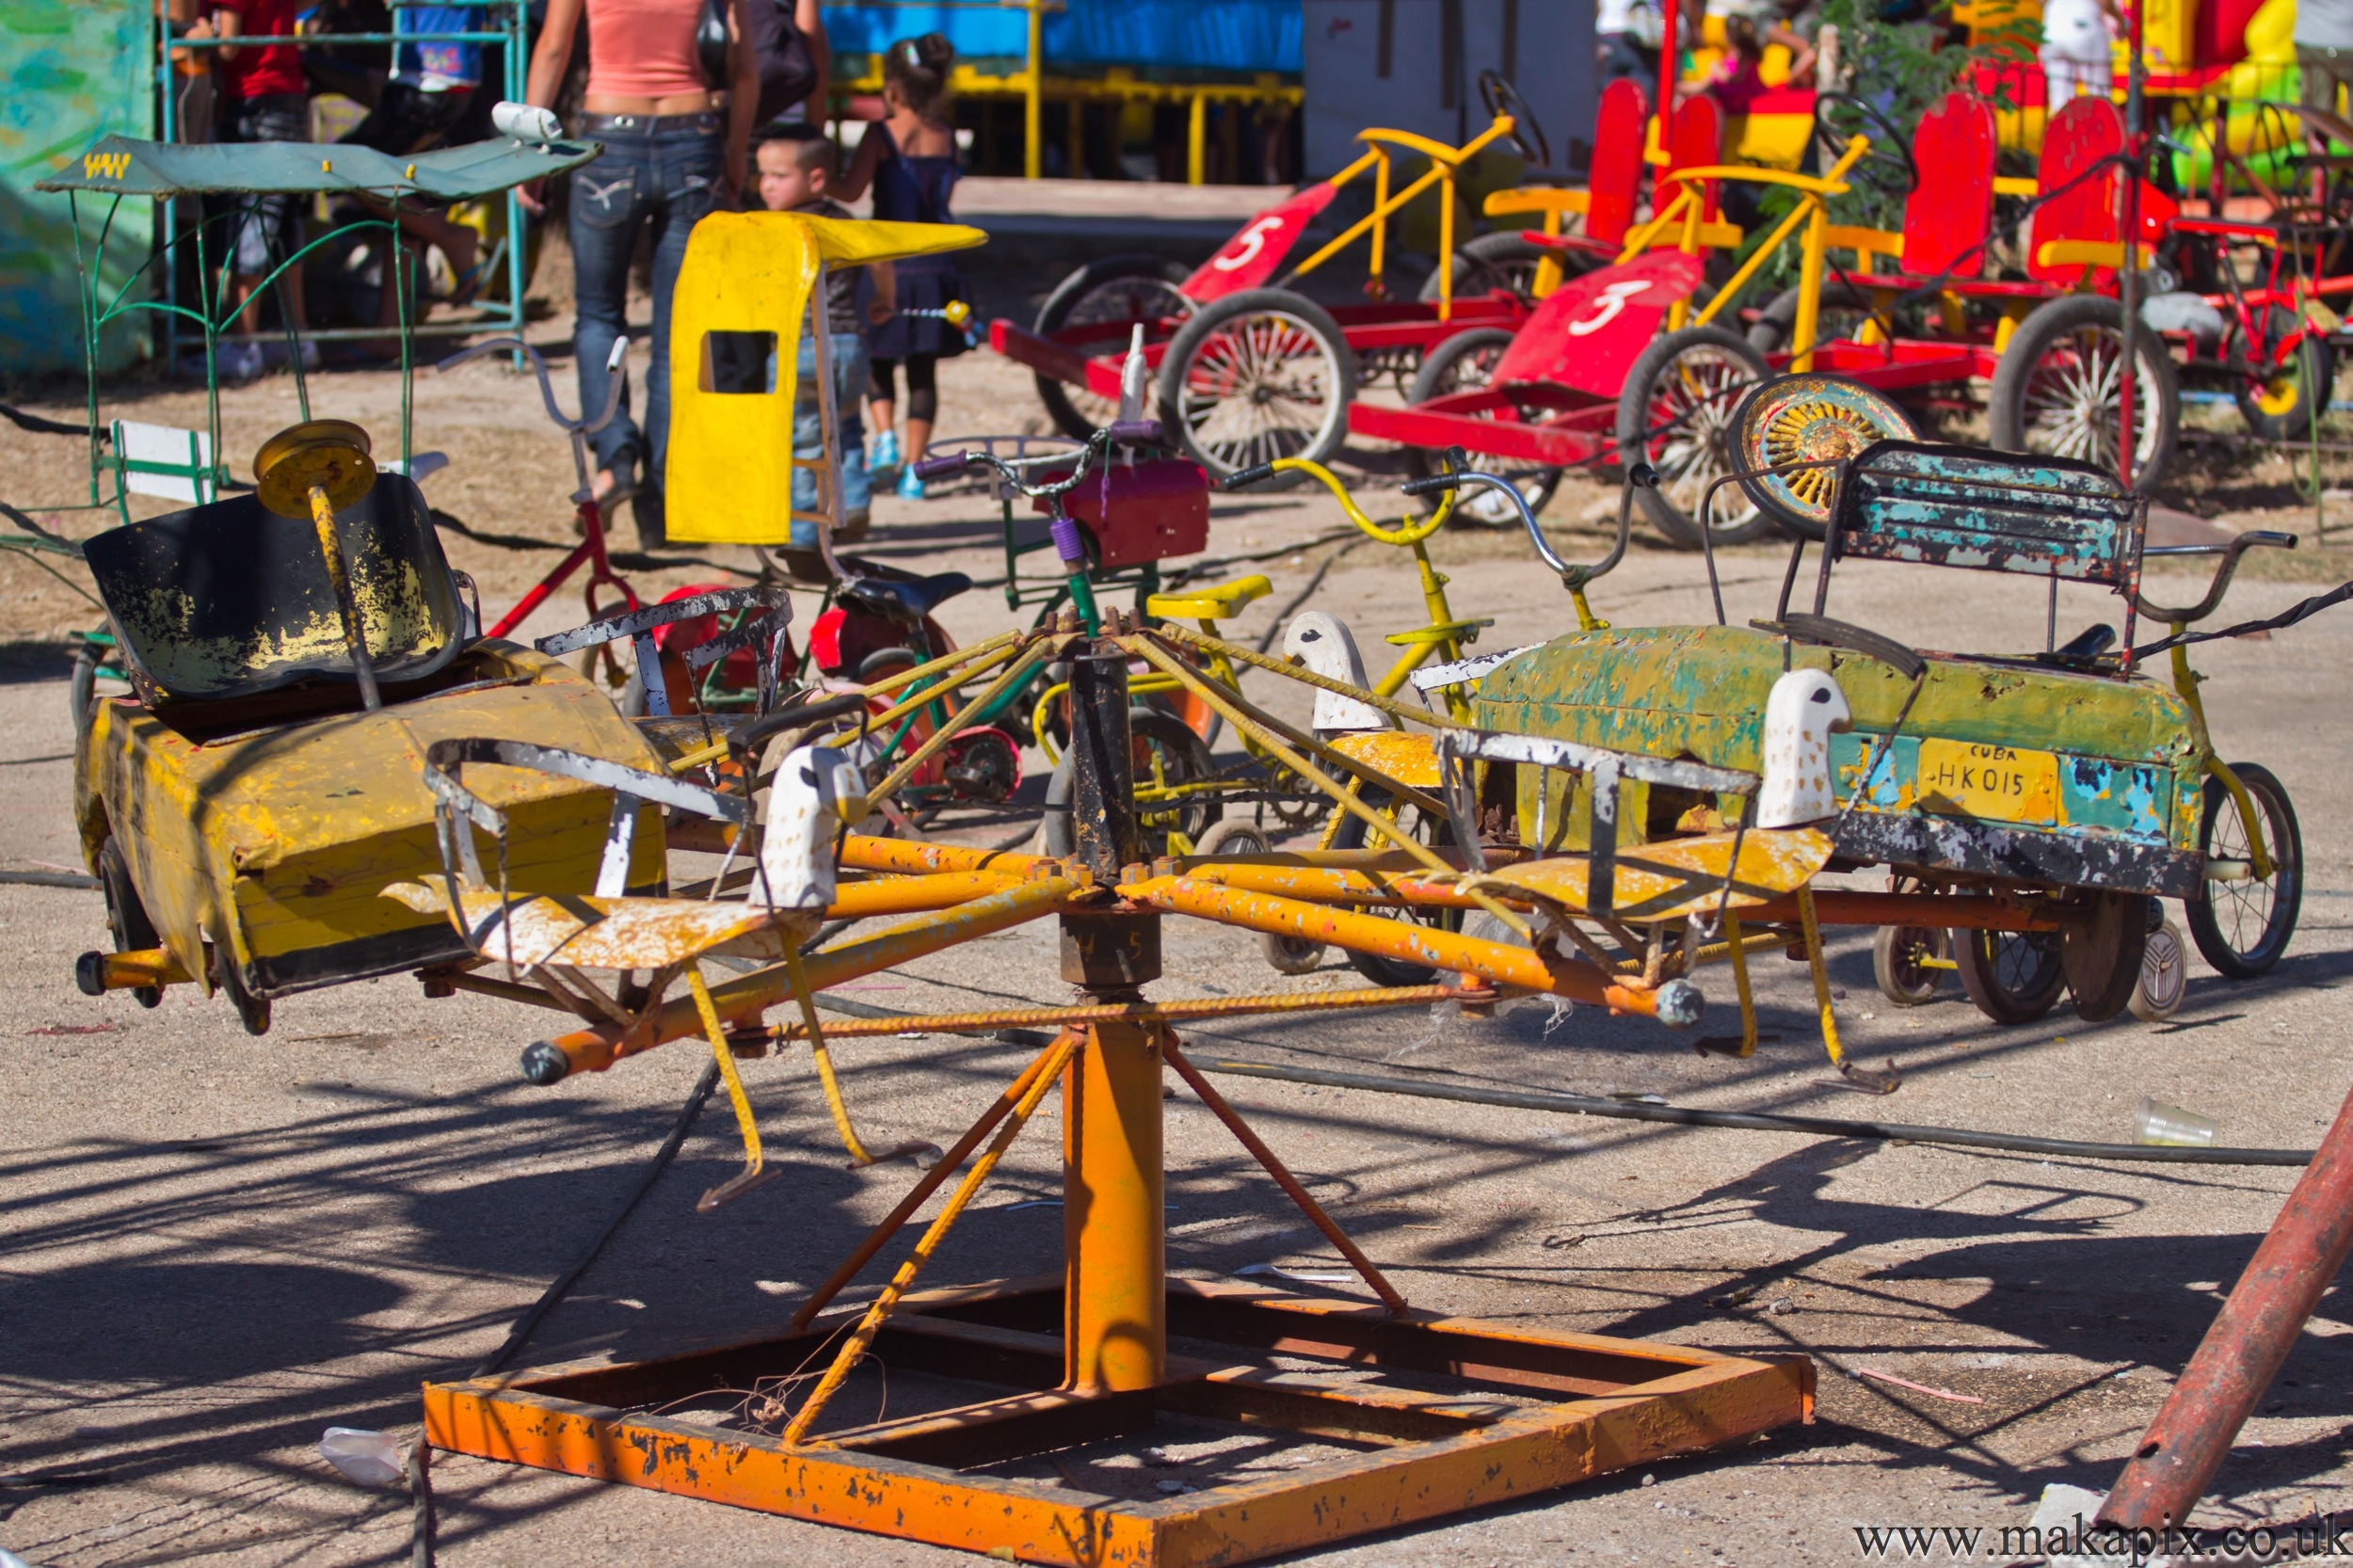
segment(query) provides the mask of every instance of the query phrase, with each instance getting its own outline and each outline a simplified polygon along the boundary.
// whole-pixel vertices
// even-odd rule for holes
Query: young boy
[[[824,309],[842,485],[843,524],[836,542],[852,542],[868,533],[872,484],[866,469],[860,402],[870,372],[864,328],[888,322],[895,312],[895,277],[889,264],[870,267],[828,267]],[[839,174],[839,149],[818,128],[805,123],[777,122],[762,130],[756,153],[760,197],[765,208],[829,218],[852,218],[854,214],[825,194]],[[824,436],[818,414],[814,341],[804,337],[798,355],[794,455],[805,459],[822,456]],[[814,509],[817,494],[813,477],[804,472],[793,475],[793,504],[796,510]],[[795,520],[792,533],[792,549],[816,549],[812,525]],[[862,312],[858,305],[864,273],[873,274]]]

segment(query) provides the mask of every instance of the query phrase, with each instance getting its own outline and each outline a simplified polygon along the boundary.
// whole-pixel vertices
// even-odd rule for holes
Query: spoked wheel
[[[2286,792],[2275,776],[2258,764],[2243,762],[2230,765],[2251,797],[2267,854],[2273,861],[2273,876],[2260,881],[2253,878],[2249,840],[2240,812],[2219,778],[2205,780],[2200,844],[2207,873],[2197,896],[2185,901],[2185,912],[2193,940],[2210,966],[2229,979],[2250,979],[2268,971],[2282,956],[2299,916],[2302,884],[2300,828]]]
[[[1194,853],[1201,856],[1261,855],[1273,853],[1273,840],[1264,828],[1244,820],[1230,818],[1215,823],[1196,844]],[[1327,950],[1325,943],[1306,937],[1265,932],[1260,938],[1261,952],[1271,967],[1282,973],[1293,975],[1310,973],[1321,967]]]
[[[1209,783],[1216,772],[1207,747],[1183,721],[1167,712],[1137,708],[1129,712],[1134,805],[1142,854],[1148,859],[1171,853],[1171,833],[1181,833],[1188,845],[1196,845],[1223,815],[1223,803],[1214,792],[1191,792],[1187,788]],[[1075,768],[1072,752],[1065,750],[1048,784],[1043,840],[1046,855],[1064,857],[1077,852],[1070,809]]]
[[[2308,332],[2293,343],[2282,342],[2297,325],[2291,312],[2274,306],[2267,312],[2265,341],[2275,345],[2268,354],[2262,354],[2234,330],[2235,345],[2249,359],[2265,361],[2264,373],[2241,376],[2233,386],[2234,401],[2250,432],[2270,441],[2301,440],[2308,434],[2315,408],[2325,408],[2335,380],[2336,356],[2328,340],[2317,332]]]
[[[1160,387],[1162,422],[1185,453],[1218,481],[1249,467],[1286,456],[1325,461],[1338,450],[1346,435],[1346,409],[1357,384],[1355,358],[1330,314],[1310,300],[1284,289],[1261,289],[1239,293],[1202,309],[1176,334],[1162,364]]]
[[[2153,901],[2138,893],[2100,892],[2092,896],[2088,918],[2072,923],[2060,938],[2060,958],[2077,1015],[2088,1021],[2101,1023],[2125,1011],[2140,978]]]
[[[1452,296],[1458,299],[1503,289],[1532,304],[1535,300],[1537,272],[1550,251],[1525,239],[1515,231],[1501,231],[1481,235],[1456,247],[1453,263]],[[1564,279],[1578,276],[1597,265],[1599,259],[1566,250],[1557,255]],[[1439,300],[1438,272],[1433,269],[1431,279],[1423,284],[1418,297],[1426,304]]]
[[[1925,1004],[1932,1000],[1945,971],[1933,961],[1946,958],[1950,946],[1950,934],[1940,929],[1913,926],[1881,926],[1873,942],[1874,975],[1881,994],[1895,1005],[1908,1007]]]
[[[1818,296],[1815,345],[1830,340],[1853,338],[1873,314],[1873,303],[1869,296],[1850,283],[1833,279],[1823,283]],[[1800,297],[1800,289],[1794,285],[1773,296],[1744,333],[1750,344],[1768,355],[1790,349],[1792,344]]]
[[[1999,1024],[2018,1024],[2040,1018],[2055,1006],[2067,984],[2058,934],[1954,930],[1947,937],[1963,988],[1973,1003],[1989,1018]]]
[[[1474,328],[1447,339],[1426,356],[1408,393],[1408,404],[1419,405],[1440,395],[1487,386],[1495,367],[1513,341],[1513,333],[1502,328]],[[1513,528],[1521,524],[1508,499],[1483,487],[1457,500],[1451,518],[1485,526]],[[1554,466],[1504,475],[1519,489],[1532,512],[1541,512],[1555,491],[1564,471]],[[1421,479],[1435,472],[1429,450],[1408,446],[1403,455],[1409,476]],[[1435,509],[1436,497],[1421,498],[1425,511]]]
[[[1734,418],[1733,456],[1743,474],[1738,488],[1785,531],[1812,540],[1824,537],[1837,480],[1837,461],[1853,457],[1879,440],[1916,440],[1916,429],[1903,410],[1881,393],[1850,377],[1828,373],[1787,375],[1761,384],[1745,398]]]
[[[2049,301],[2025,318],[2003,353],[1992,383],[1989,416],[1992,443],[1999,449],[2085,460],[2111,472],[2118,467],[2123,317],[2119,300],[2078,294]],[[2136,334],[2134,488],[2144,492],[2152,489],[2173,459],[2181,403],[2175,370],[2162,339],[2153,331]]]
[[[1145,322],[1149,339],[1152,322],[1190,317],[1194,303],[1177,290],[1191,273],[1180,263],[1149,254],[1124,254],[1099,259],[1071,273],[1056,288],[1041,309],[1032,330],[1047,338],[1068,328],[1134,321]],[[1087,440],[1116,412],[1116,402],[1039,372],[1034,378],[1040,398],[1058,430],[1075,439]],[[1126,346],[1123,334],[1092,347],[1093,353],[1122,353]]]
[[[1438,973],[1434,968],[1351,950],[1346,954],[1351,966],[1378,986],[1407,986],[1430,984]],[[1399,819],[1399,826],[1417,840],[1434,847],[1453,842],[1450,822],[1423,818],[1417,809],[1408,807]],[[1463,911],[1427,908],[1364,910],[1368,913],[1457,931],[1462,930]],[[1340,824],[1330,847],[1338,850],[1390,847],[1387,839],[1376,837],[1362,820],[1352,815]],[[1386,796],[1369,790],[1363,799],[1377,808],[1386,804]]]
[[[1762,355],[1738,335],[1710,324],[1668,334],[1652,343],[1634,362],[1620,396],[1615,434],[1622,461],[1638,455],[1658,471],[1658,486],[1636,489],[1636,498],[1649,519],[1673,544],[1697,549],[1704,543],[1699,509],[1707,504],[1706,541],[1721,546],[1750,542],[1771,529],[1772,520],[1735,485],[1716,489],[1711,503],[1705,498],[1715,482],[1735,472],[1734,416],[1743,396],[1771,374]]]

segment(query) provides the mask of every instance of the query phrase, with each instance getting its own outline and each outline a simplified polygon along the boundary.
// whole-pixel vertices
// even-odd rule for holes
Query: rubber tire
[[[1774,296],[1747,328],[1745,339],[1761,352],[1769,355],[1784,351],[1794,330],[1800,289],[1794,284]],[[1867,314],[1872,307],[1869,298],[1850,284],[1834,279],[1824,281],[1820,293],[1821,311],[1852,311]]]
[[[1615,435],[1623,462],[1625,453],[1643,450],[1641,442],[1654,389],[1672,362],[1683,353],[1703,344],[1720,348],[1749,365],[1759,383],[1772,374],[1762,354],[1742,336],[1711,323],[1663,335],[1645,348],[1630,369],[1620,395]],[[1643,513],[1670,543],[1696,551],[1704,546],[1701,525],[1667,496],[1662,487],[1639,488],[1634,493]],[[1716,546],[1746,544],[1766,536],[1775,527],[1769,516],[1752,505],[1753,517],[1731,527],[1708,530]],[[1723,430],[1728,434],[1742,399],[1734,399],[1723,410]],[[1739,496],[1737,486],[1725,489]]]
[[[1945,957],[1950,936],[1941,929],[1913,926],[1883,926],[1876,933],[1873,945],[1873,972],[1881,995],[1896,1007],[1920,1006],[1933,1000],[1945,970],[1919,967],[1913,960],[1924,946],[1931,956]]]
[[[2139,979],[2148,929],[2149,899],[2143,894],[2103,892],[2095,895],[2091,920],[2071,924],[2060,938],[2061,961],[2077,1015],[2087,1022],[2105,1022],[2124,1012]]]
[[[1241,818],[1225,818],[1211,826],[1195,846],[1196,856],[1273,853],[1273,842],[1265,828]],[[1279,972],[1291,975],[1310,973],[1321,967],[1327,951],[1326,943],[1303,937],[1263,933],[1260,936],[1260,950],[1268,964]]]
[[[1410,407],[1464,388],[1454,374],[1462,360],[1481,351],[1506,349],[1516,335],[1502,328],[1481,328],[1454,334],[1425,355],[1406,396]],[[1565,470],[1559,468],[1542,468],[1513,475],[1532,511],[1540,514],[1555,493]],[[1430,477],[1437,470],[1430,449],[1410,445],[1401,453],[1409,479]],[[1515,528],[1521,525],[1515,515],[1508,521],[1495,521],[1468,513],[1459,503],[1451,520],[1482,527]],[[1416,504],[1425,516],[1435,510],[1439,497],[1416,497]],[[1480,496],[1492,496],[1492,492],[1481,490]]]
[[[2174,1016],[2185,1000],[2187,985],[2185,970],[2187,948],[2180,929],[2165,920],[2157,931],[2148,934],[2140,971],[2128,1002],[2129,1013],[2143,1022],[2160,1023]],[[2157,970],[2155,986],[2152,986],[2152,968]]]
[[[161,946],[160,937],[128,872],[127,862],[111,836],[102,843],[98,857],[98,872],[116,952],[152,951]],[[155,986],[134,987],[132,994],[142,1007],[153,1009],[165,1000],[163,988]]]
[[[1206,777],[1215,770],[1208,749],[1192,728],[1172,714],[1136,707],[1128,712],[1132,738],[1154,741],[1184,760],[1196,777]],[[1073,753],[1065,748],[1048,783],[1041,837],[1042,854],[1064,858],[1077,853],[1070,807],[1073,786]],[[1200,841],[1223,820],[1224,805],[1215,796],[1208,796],[1183,810],[1201,813],[1198,834],[1188,831],[1187,836]],[[1166,832],[1140,828],[1139,852],[1146,860],[1167,854]]]
[[[2056,1005],[2067,983],[2057,940],[2048,935],[1957,930],[1948,933],[1948,940],[1963,988],[1978,1010],[1995,1023],[2009,1025],[2026,1023],[2041,1017]],[[2045,957],[2026,987],[2011,987],[1994,969],[2000,949],[2015,943],[2041,948]]]
[[[2210,895],[2213,884],[2201,882],[2198,894],[2185,901],[2185,922],[2200,952],[2216,971],[2233,980],[2253,979],[2276,966],[2293,935],[2299,912],[2303,878],[2300,830],[2288,794],[2274,775],[2257,763],[2231,763],[2265,818],[2278,865],[2272,909],[2261,939],[2252,949],[2240,951],[2222,931]],[[2202,858],[2210,853],[2219,812],[2235,809],[2221,780],[2210,776],[2205,780],[2199,843]]]
[[[232,957],[229,943],[217,940],[214,945],[214,978],[218,988],[226,994],[237,1012],[243,1028],[249,1036],[260,1037],[269,1033],[272,1020],[271,1003],[267,999],[255,996],[247,987]]]
[[[1458,299],[1504,287],[1529,305],[1534,305],[1533,276],[1537,267],[1551,252],[1522,238],[1515,229],[1481,234],[1456,248],[1453,264],[1453,296]],[[1599,258],[1567,250],[1560,254],[1564,282],[1599,265]],[[1438,302],[1438,274],[1435,267],[1418,294],[1422,303]]]
[[[1999,360],[1990,391],[1988,415],[1992,446],[2008,452],[2027,452],[2024,403],[2032,370],[2060,337],[2084,328],[2104,326],[2121,333],[2123,321],[2121,301],[2097,295],[2071,295],[2043,303],[2023,321]],[[2153,331],[2141,334],[2142,351],[2136,355],[2148,379],[2136,381],[2137,394],[2153,388],[2157,416],[2156,437],[2147,461],[2136,466],[2134,489],[2149,494],[2172,464],[2178,440],[2181,403],[2177,373],[2161,339]]]
[[[1357,360],[1337,323],[1322,307],[1289,290],[1269,288],[1240,292],[1203,308],[1174,336],[1162,362],[1158,391],[1161,423],[1176,446],[1218,482],[1249,466],[1277,456],[1296,456],[1325,463],[1344,445],[1348,431],[1347,408],[1357,389]],[[1201,447],[1181,412],[1185,371],[1208,340],[1230,320],[1257,312],[1281,312],[1304,325],[1330,364],[1332,408],[1326,424],[1299,448],[1249,456],[1246,462],[1230,464]],[[1286,488],[1305,477],[1292,471],[1254,488],[1263,491]]]
[[[1130,278],[1144,278],[1176,286],[1185,281],[1193,270],[1171,259],[1148,253],[1123,253],[1093,261],[1066,275],[1042,305],[1031,329],[1039,336],[1049,337],[1061,329],[1087,295],[1105,284]],[[1087,440],[1098,429],[1073,404],[1064,383],[1041,372],[1032,374],[1040,398],[1057,431],[1077,440]]]
[[[96,698],[96,681],[106,651],[102,644],[85,639],[75,652],[69,681],[69,699],[73,721],[76,748],[86,740],[91,726],[91,710]]]
[[[2335,352],[2326,336],[2311,332],[2298,346],[2308,391],[2287,413],[2268,413],[2255,400],[2253,388],[2242,379],[2233,386],[2233,400],[2249,431],[2262,440],[2279,441],[2306,440],[2315,403],[2326,405],[2333,389],[2337,367]],[[2293,324],[2293,315],[2281,307],[2271,307],[2271,313]],[[2316,400],[2309,392],[2316,389],[2320,395]]]
[[[1410,986],[1433,984],[1438,972],[1435,968],[1344,949],[1343,953],[1351,966],[1374,984],[1385,986]],[[1362,820],[1351,814],[1340,824],[1329,846],[1336,850],[1366,849],[1370,830]],[[1449,910],[1439,913],[1434,923],[1450,930],[1461,930],[1463,911]],[[1378,807],[1385,803],[1385,795],[1368,789],[1364,797],[1367,804]],[[1438,824],[1438,844],[1449,843],[1453,840],[1449,824]]]

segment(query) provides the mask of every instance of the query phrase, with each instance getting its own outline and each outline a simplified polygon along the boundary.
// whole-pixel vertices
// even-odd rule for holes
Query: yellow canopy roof
[[[666,472],[669,537],[678,541],[783,545],[791,529],[794,409],[800,376],[799,355],[812,295],[821,268],[857,266],[966,248],[985,243],[984,232],[965,226],[829,219],[791,213],[713,213],[695,225],[673,293],[670,344],[671,394]],[[816,402],[830,410],[832,389],[820,385]],[[816,510],[832,510],[822,489]]]

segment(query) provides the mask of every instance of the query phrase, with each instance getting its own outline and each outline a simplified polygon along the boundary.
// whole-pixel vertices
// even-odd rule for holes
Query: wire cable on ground
[[[8,404],[0,403],[0,415],[28,433],[72,436],[88,439],[95,433],[89,425],[69,424],[26,412]]]
[[[719,1079],[716,1061],[706,1066],[664,1140],[632,1189],[582,1255],[514,1322],[502,1345],[471,1371],[469,1379],[484,1378],[499,1370],[520,1350],[540,1321],[569,1291],[647,1195],[679,1152]],[[408,1470],[412,1497],[412,1568],[433,1568],[435,1518],[430,1476],[430,1448],[422,1431],[410,1456]]]
[[[1895,1123],[1770,1113],[1713,1111],[1553,1092],[1503,1090],[1237,1061],[1195,1060],[1195,1065],[1205,1072],[1477,1104],[1694,1127],[1806,1134],[1820,1137],[1937,1144],[2009,1152],[2137,1162],[2298,1167],[2312,1162],[2313,1151],[2105,1144]]]
[[[2310,1164],[2314,1151],[2107,1144],[1907,1124],[1775,1113],[1718,1111],[1582,1096],[1561,1092],[1507,1090],[1241,1061],[1194,1058],[1194,1065],[1204,1072],[1466,1103],[1712,1128],[1799,1133],[1819,1137],[1934,1144],[2008,1152],[2134,1162],[2289,1167]],[[819,994],[819,1005],[857,1017],[909,1019],[920,1024],[921,1016]],[[1050,1038],[1045,1032],[1002,1029],[990,1037],[1006,1044],[1035,1045]]]

